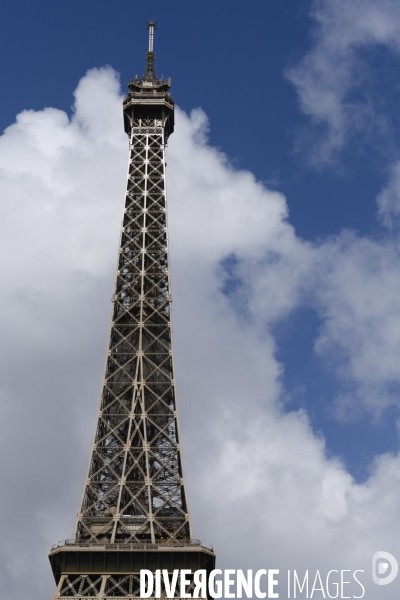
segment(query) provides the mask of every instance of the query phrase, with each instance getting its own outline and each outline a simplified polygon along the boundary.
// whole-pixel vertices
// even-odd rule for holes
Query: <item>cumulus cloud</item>
[[[398,384],[398,295],[397,276],[399,265],[398,243],[392,237],[383,243],[344,232],[336,237],[319,245],[312,269],[306,268],[314,293],[312,302],[322,320],[315,347],[318,354],[330,362],[344,385],[337,399],[341,418],[355,416],[360,408],[380,412],[384,407],[397,402]],[[376,1],[314,0],[310,14],[314,23],[311,48],[298,63],[287,71],[286,76],[295,86],[301,110],[310,118],[310,127],[303,131],[304,151],[316,167],[331,165],[348,143],[357,135],[370,136],[376,150],[378,136],[383,133],[386,137],[385,148],[391,135],[390,111],[382,110],[382,99],[385,95],[382,84],[383,72],[374,72],[373,52],[387,52],[386,57],[399,55],[400,5],[392,0]],[[392,230],[397,226],[400,209],[399,164],[395,161],[390,169],[388,182],[377,198],[378,216],[382,224]],[[397,94],[394,85],[390,92]]]
[[[383,132],[388,136],[389,124],[384,115],[377,110],[377,96],[382,101],[382,71],[373,83],[371,77],[371,63],[362,57],[361,50],[388,50],[398,56],[400,48],[400,6],[396,0],[313,0],[311,14],[314,24],[311,48],[299,62],[288,70],[286,74],[295,87],[301,109],[310,119],[314,130],[308,130],[306,139],[311,149],[301,146],[315,166],[325,166],[335,160],[345,144],[357,134],[372,135],[375,142],[377,135]]]
[[[117,76],[110,68],[90,71],[75,90],[75,111],[71,119],[62,111],[51,108],[38,112],[24,111],[0,138],[1,253],[0,258],[2,281],[0,324],[1,334],[1,422],[2,484],[0,490],[2,513],[1,569],[4,596],[18,598],[28,594],[35,598],[51,597],[52,583],[45,558],[49,545],[61,537],[71,535],[88,457],[83,453],[77,466],[75,460],[87,446],[92,433],[100,382],[97,362],[102,365],[106,340],[109,296],[117,246],[127,160]],[[95,120],[88,108],[96,103]],[[76,467],[80,482],[72,475]]]
[[[219,566],[235,568],[363,569],[372,593],[369,572],[371,554],[382,548],[400,556],[400,544],[395,533],[399,525],[400,457],[389,455],[377,457],[366,484],[356,484],[339,459],[327,456],[323,437],[311,429],[306,410],[287,413],[283,401],[282,371],[285,366],[277,361],[273,326],[306,302],[320,314],[321,326],[315,348],[323,355],[341,354],[330,367],[357,388],[367,371],[369,388],[378,392],[396,381],[396,352],[399,342],[395,273],[399,262],[396,246],[345,233],[315,245],[300,239],[289,222],[284,195],[267,190],[248,172],[236,170],[225,156],[207,143],[207,119],[200,109],[188,116],[177,109],[177,126],[168,148],[168,192],[176,363],[185,466],[195,534],[216,547]],[[3,426],[0,449],[3,458],[0,503],[3,508],[0,573],[3,595],[11,600],[27,596],[35,600],[51,596],[54,586],[45,556],[51,543],[71,534],[84,482],[101,383],[126,172],[127,142],[122,126],[120,94],[117,77],[111,69],[90,70],[77,87],[73,116],[54,109],[23,112],[0,138],[1,252],[2,279],[0,408]],[[364,408],[364,398],[350,389],[351,401]],[[378,410],[382,399],[371,394],[366,403]],[[394,591],[384,589],[380,597],[394,597]],[[394,399],[388,393],[384,405]]]
[[[398,398],[400,363],[400,309],[399,305],[400,289],[398,277],[400,266],[400,257],[398,241],[389,237],[386,241],[378,241],[364,237],[359,237],[350,231],[344,231],[338,237],[326,242],[319,249],[321,283],[316,291],[316,300],[322,319],[322,326],[316,342],[316,350],[334,365],[344,384],[340,402],[343,410],[349,409],[348,416],[354,417],[358,411],[367,408],[378,414],[391,404],[399,405]]]

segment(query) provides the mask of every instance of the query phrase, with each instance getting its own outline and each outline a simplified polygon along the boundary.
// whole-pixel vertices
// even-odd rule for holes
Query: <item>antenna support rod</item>
[[[148,20],[147,25],[149,29],[149,52],[153,52],[154,38],[154,31],[156,28],[156,24],[158,24],[154,21],[149,21]]]

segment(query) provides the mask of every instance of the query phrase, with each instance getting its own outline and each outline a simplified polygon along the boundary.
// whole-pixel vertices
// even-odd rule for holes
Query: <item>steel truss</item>
[[[171,320],[171,301],[169,280],[168,247],[165,193],[164,131],[160,119],[136,119],[132,128],[127,192],[120,247],[108,362],[89,475],[76,530],[77,539],[93,542],[178,540],[191,538],[179,443],[172,351]]]
[[[89,575],[66,575],[61,578],[59,586],[59,594],[56,598],[85,598],[88,600],[109,599],[138,600],[140,597],[140,576],[137,572],[136,574],[110,575],[99,574]],[[180,577],[178,577],[175,589],[175,600],[180,599]],[[193,596],[194,585],[193,581],[185,587],[185,593]],[[166,589],[162,580],[160,588],[162,598],[166,598]],[[172,582],[172,578],[170,575],[169,580],[170,587]]]

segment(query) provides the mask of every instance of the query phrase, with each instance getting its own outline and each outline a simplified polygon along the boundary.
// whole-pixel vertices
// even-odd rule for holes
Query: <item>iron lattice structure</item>
[[[139,569],[175,568],[212,569],[215,561],[214,553],[193,540],[184,482],[178,426],[172,344],[171,305],[165,176],[165,145],[174,128],[174,104],[169,92],[171,81],[156,78],[154,66],[153,38],[155,23],[149,22],[149,47],[144,78],[130,81],[128,94],[123,103],[125,130],[130,138],[129,163],[126,196],[119,250],[108,355],[96,431],[85,489],[73,539],[52,549],[50,559],[58,587],[54,598],[139,598]]]

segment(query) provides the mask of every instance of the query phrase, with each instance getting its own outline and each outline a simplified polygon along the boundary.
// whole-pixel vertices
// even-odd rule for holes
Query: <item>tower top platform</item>
[[[174,110],[174,103],[172,97],[169,92],[171,85],[171,77],[166,80],[157,78],[155,70],[154,33],[156,26],[156,21],[149,21],[147,24],[149,31],[149,40],[148,51],[146,55],[146,69],[143,76],[140,80],[137,75],[128,84],[129,91],[123,103],[125,130],[128,135],[130,135],[133,119],[145,114],[145,111],[150,108],[162,108],[162,114],[163,120],[168,117],[169,122],[166,131],[166,139],[173,132],[174,124],[173,112]]]

